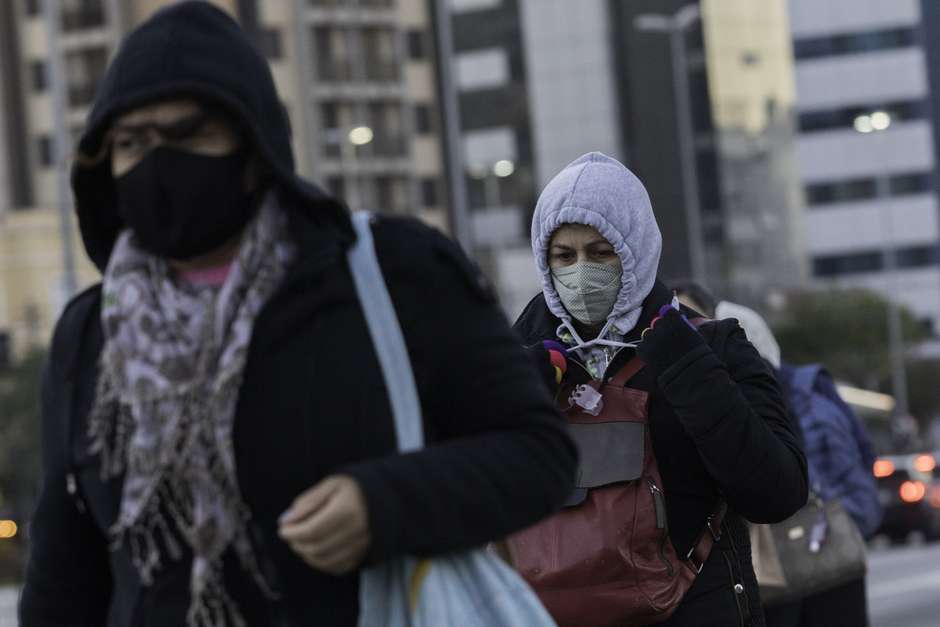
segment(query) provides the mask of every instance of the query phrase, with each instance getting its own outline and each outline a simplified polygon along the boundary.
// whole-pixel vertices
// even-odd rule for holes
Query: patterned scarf
[[[100,454],[103,479],[124,475],[120,514],[111,531],[115,549],[127,542],[142,582],[149,586],[167,556],[174,561],[183,557],[182,542],[192,550],[191,597],[187,623],[192,627],[245,626],[245,620],[223,586],[222,557],[229,547],[266,593],[272,594],[260,573],[248,535],[249,510],[241,497],[237,481],[232,436],[235,410],[254,321],[283,279],[294,252],[287,235],[286,218],[271,194],[247,228],[239,252],[225,283],[219,289],[202,289],[175,282],[168,262],[138,249],[129,231],[120,234],[104,276],[102,314],[105,342],[101,355],[99,379],[89,425],[93,453]]]

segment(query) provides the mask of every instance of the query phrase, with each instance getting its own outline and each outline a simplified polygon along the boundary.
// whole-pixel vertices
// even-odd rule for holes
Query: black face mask
[[[253,217],[258,208],[257,195],[244,190],[247,155],[244,150],[225,156],[205,156],[164,147],[157,147],[129,171],[115,180],[118,213],[124,222],[133,232],[137,243],[145,250],[161,257],[177,260],[185,260],[213,251],[235,237]]]

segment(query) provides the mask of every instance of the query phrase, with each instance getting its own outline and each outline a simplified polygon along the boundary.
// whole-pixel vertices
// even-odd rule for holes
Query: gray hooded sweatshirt
[[[548,252],[552,234],[563,224],[574,223],[593,227],[611,244],[622,263],[621,290],[599,339],[614,335],[624,336],[636,325],[641,314],[642,304],[654,286],[662,248],[661,234],[655,219],[647,191],[638,178],[620,162],[599,152],[591,152],[576,159],[550,181],[539,197],[533,217],[531,235],[533,255],[542,280],[542,288],[549,311],[564,322],[558,332],[561,337],[565,328],[576,337],[571,316],[566,310],[554,286],[548,260]]]

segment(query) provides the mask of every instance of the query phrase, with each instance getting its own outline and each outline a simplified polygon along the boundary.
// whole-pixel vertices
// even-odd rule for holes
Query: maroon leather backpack
[[[506,539],[506,548],[515,567],[538,594],[560,627],[621,627],[653,624],[669,619],[702,568],[720,534],[725,505],[718,505],[688,554],[678,556],[670,540],[662,480],[652,448],[648,425],[648,393],[625,386],[645,365],[636,357],[607,383],[593,381],[587,385],[601,394],[602,406],[587,413],[576,401],[575,395],[594,394],[580,386],[563,386],[559,398],[582,457],[575,495],[560,513]]]

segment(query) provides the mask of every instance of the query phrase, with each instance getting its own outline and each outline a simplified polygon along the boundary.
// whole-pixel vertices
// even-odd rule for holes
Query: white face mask
[[[552,270],[553,283],[563,305],[570,315],[583,324],[594,327],[603,324],[611,312],[621,290],[622,267],[590,262],[579,262],[570,266]]]

